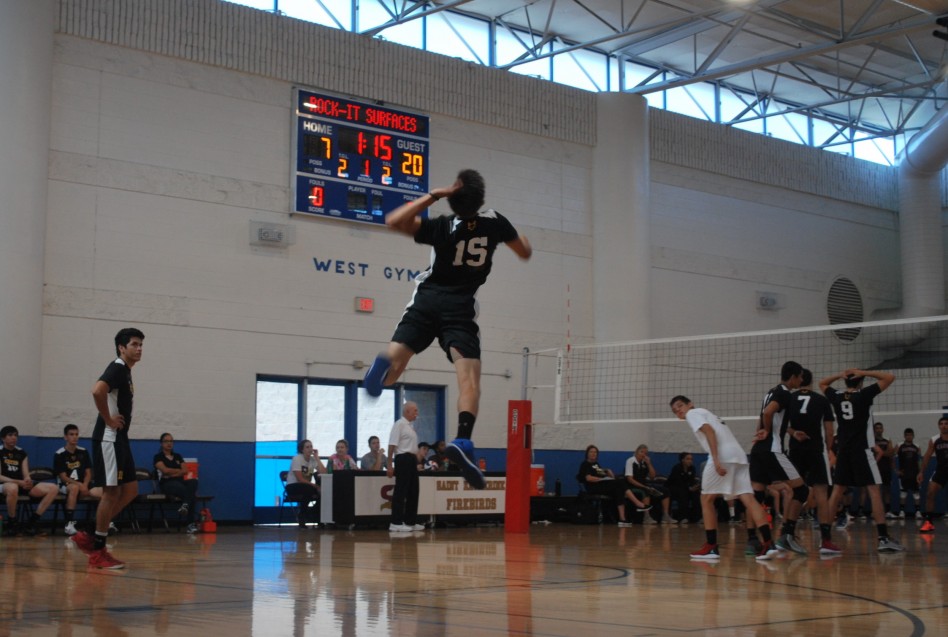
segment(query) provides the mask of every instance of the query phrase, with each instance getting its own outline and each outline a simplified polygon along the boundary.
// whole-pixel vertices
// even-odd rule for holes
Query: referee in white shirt
[[[413,424],[418,415],[418,408],[416,403],[409,401],[404,404],[401,418],[394,423],[389,440],[388,455],[391,460],[387,470],[388,477],[396,479],[393,496],[391,522],[388,530],[395,532],[423,531],[426,527],[416,523],[419,495],[419,479],[417,467],[417,455],[418,439]]]

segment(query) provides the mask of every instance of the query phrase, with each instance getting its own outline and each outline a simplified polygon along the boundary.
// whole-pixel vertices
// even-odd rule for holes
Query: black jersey
[[[626,463],[631,465],[631,477],[642,485],[647,484],[649,480],[649,470],[648,465],[644,462],[640,462],[633,456],[630,463]]]
[[[117,436],[126,437],[131,424],[134,392],[134,388],[130,369],[120,357],[109,364],[98,380],[105,382],[109,388],[108,403],[110,414],[121,414],[124,418],[124,427],[117,432],[107,427],[100,414],[97,418],[92,439],[100,441],[114,441]]]
[[[163,475],[156,465],[160,462],[164,464],[166,468],[173,469],[182,469],[184,461],[183,457],[175,451],[170,459],[162,452],[158,452],[153,458],[153,465],[160,483],[169,480],[183,480],[183,477],[172,477]]]
[[[897,456],[899,468],[905,476],[912,476],[912,479],[919,471],[920,467],[921,451],[919,447],[913,443],[903,443],[898,447]]]
[[[601,478],[608,477],[608,472],[597,463],[592,463],[588,461],[585,461],[581,464],[577,478],[584,485],[587,483],[586,476],[591,476]]]
[[[938,471],[948,469],[948,440],[942,438],[940,434],[935,436],[931,439],[934,446],[934,456],[936,459]]]
[[[881,471],[890,474],[892,467],[892,458],[887,454],[890,446],[890,440],[883,438],[874,438],[874,444],[880,448],[882,452],[882,455],[877,462],[878,465]]]
[[[792,395],[789,389],[781,383],[767,392],[761,404],[758,430],[763,429],[763,412],[770,403],[775,401],[780,405],[780,409],[773,415],[772,428],[769,435],[764,439],[755,443],[751,450],[752,454],[767,452],[779,453],[783,451],[782,440],[787,428],[787,416],[792,400]]]
[[[431,245],[433,249],[432,264],[415,279],[421,288],[431,286],[472,294],[485,282],[491,269],[493,254],[499,244],[515,240],[519,235],[511,223],[499,213],[493,210],[487,210],[469,219],[461,219],[453,215],[421,220],[421,225],[413,237],[417,243]]]
[[[680,489],[689,489],[695,485],[701,483],[698,479],[694,465],[690,467],[685,467],[683,463],[679,462],[673,466],[665,483],[666,487],[671,490]]]
[[[12,449],[5,448],[7,447],[0,444],[0,470],[3,476],[16,480],[24,480],[23,468],[23,464],[28,455],[26,451],[21,448],[16,446]]]
[[[86,449],[77,446],[74,452],[69,452],[64,446],[55,452],[53,464],[53,468],[57,478],[57,481],[61,486],[63,483],[60,476],[64,472],[69,479],[81,482],[85,479],[86,470],[91,470],[92,466],[90,455]]]
[[[793,395],[789,409],[788,426],[796,430],[805,432],[809,437],[806,441],[799,441],[792,437],[789,440],[789,448],[821,452],[825,449],[824,426],[825,421],[834,421],[833,409],[828,400],[821,394],[806,389],[802,389]]]
[[[826,389],[826,396],[833,406],[837,422],[837,437],[840,452],[852,450],[868,449],[873,446],[875,442],[871,409],[874,398],[880,394],[881,390],[878,384],[873,384],[868,387],[856,390],[850,389],[840,392],[831,387]]]

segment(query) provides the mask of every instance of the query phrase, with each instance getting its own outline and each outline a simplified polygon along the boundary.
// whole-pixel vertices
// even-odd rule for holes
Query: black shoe
[[[22,529],[22,534],[28,537],[32,537],[37,535],[37,528],[35,524],[26,524]]]

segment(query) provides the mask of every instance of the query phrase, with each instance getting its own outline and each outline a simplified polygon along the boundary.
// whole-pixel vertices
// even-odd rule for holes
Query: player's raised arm
[[[515,239],[506,243],[506,245],[518,255],[522,260],[528,260],[531,256],[533,251],[531,245],[525,236],[520,235]]]
[[[840,372],[840,373],[828,376],[819,381],[819,385],[821,392],[825,394],[827,390],[833,383],[842,378],[846,375],[846,372]]]
[[[414,236],[421,224],[419,215],[440,199],[449,196],[461,188],[462,184],[459,178],[451,187],[436,188],[416,199],[400,206],[386,215],[385,220],[387,226],[391,229],[410,236]]]
[[[880,391],[884,391],[895,381],[896,377],[893,373],[876,370],[865,370],[853,369],[846,371],[858,376],[874,378],[877,382]]]

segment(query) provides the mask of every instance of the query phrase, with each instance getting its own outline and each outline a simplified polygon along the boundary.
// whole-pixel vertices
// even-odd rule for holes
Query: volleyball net
[[[667,404],[672,396],[683,394],[726,420],[757,420],[763,393],[779,382],[780,368],[785,361],[794,359],[812,372],[815,386],[820,379],[848,368],[891,371],[898,377],[874,409],[874,416],[925,414],[940,414],[948,403],[948,316],[928,317],[778,330],[586,345],[525,354],[525,379],[542,384],[525,383],[523,390],[537,401],[548,399],[539,393],[552,394],[554,424],[653,423],[673,419]]]

